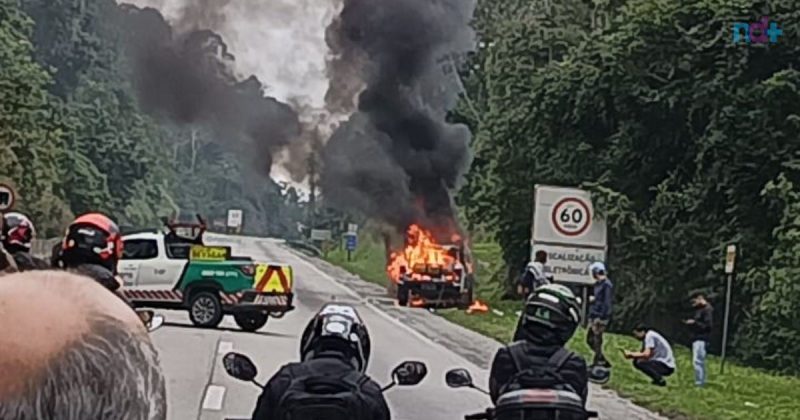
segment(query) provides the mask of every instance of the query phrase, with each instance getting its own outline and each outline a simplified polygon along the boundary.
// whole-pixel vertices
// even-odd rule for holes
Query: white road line
[[[355,298],[371,309],[377,314],[388,321],[399,326],[407,331],[414,336],[434,347],[440,348],[454,355],[458,358],[465,364],[472,367],[477,370],[482,371],[483,369],[467,359],[443,345],[432,340],[418,331],[394,318],[372,303],[367,300],[362,298],[357,292],[340,283],[308,261],[294,253],[294,250],[283,248],[291,253],[295,258],[300,261],[321,276],[341,289],[342,291]]]
[[[233,349],[233,344],[232,342],[224,341],[220,341],[218,347],[218,354],[226,354],[232,351]]]
[[[217,411],[221,410],[223,403],[226,388],[222,386],[216,385],[209,385],[206,390],[204,401],[202,406],[203,410],[210,410]]]

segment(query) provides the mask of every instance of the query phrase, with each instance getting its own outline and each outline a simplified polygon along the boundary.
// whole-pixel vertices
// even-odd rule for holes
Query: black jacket
[[[610,279],[607,278],[594,284],[594,301],[591,305],[589,318],[593,319],[600,319],[605,321],[609,321],[612,315],[613,301],[613,285]]]
[[[692,341],[702,341],[709,342],[710,340],[711,331],[713,324],[713,308],[710,304],[706,304],[705,306],[697,308],[693,317],[694,323],[690,325],[692,332]]]
[[[17,266],[20,271],[42,270],[46,270],[50,268],[50,266],[46,261],[33,256],[31,254],[23,252],[17,252],[13,254],[13,258],[15,261]]]
[[[270,380],[266,385],[259,398],[252,419],[257,420],[283,420],[277,418],[277,406],[294,378],[301,373],[299,367],[301,363],[292,363],[282,367]],[[328,354],[323,353],[317,357],[302,363],[312,371],[327,375],[336,375],[341,374],[342,377],[353,370],[353,366],[342,358],[338,353]],[[390,420],[390,412],[379,385],[370,379],[362,389],[368,403],[373,420]]]
[[[501,389],[517,372],[516,368],[507,348],[503,346],[496,354],[491,369],[489,388],[493,404],[499,399]],[[586,363],[584,359],[576,354],[573,354],[562,367],[559,372],[568,385],[571,385],[582,398],[585,404],[588,393],[588,376]],[[551,356],[558,350],[558,346],[540,346],[524,340],[525,352],[529,366],[546,366]]]
[[[119,282],[117,281],[114,273],[101,265],[93,264],[82,264],[75,267],[69,267],[67,270],[92,278],[111,291],[116,293],[120,287]]]

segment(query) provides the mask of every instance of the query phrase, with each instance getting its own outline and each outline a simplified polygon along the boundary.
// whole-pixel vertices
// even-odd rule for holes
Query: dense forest
[[[724,246],[732,241],[740,246],[732,303],[733,353],[747,362],[773,369],[800,372],[800,359],[792,349],[800,347],[800,188],[800,42],[800,2],[706,1],[684,2],[641,0],[595,2],[494,0],[480,2],[476,24],[483,42],[465,79],[466,93],[455,117],[473,127],[476,158],[458,200],[474,230],[493,232],[500,243],[510,270],[501,277],[512,280],[528,259],[534,184],[581,186],[592,191],[596,205],[609,221],[609,268],[617,290],[614,329],[627,332],[635,322],[646,321],[676,338],[684,331],[679,322],[691,311],[686,298],[696,289],[712,293],[720,333],[724,302]],[[733,44],[732,22],[757,22],[763,15],[778,23],[783,32],[775,44]],[[713,347],[719,352],[719,337]]]
[[[0,155],[0,182],[12,183],[19,195],[18,209],[30,214],[44,237],[58,234],[73,215],[94,209],[114,215],[121,227],[156,227],[161,216],[174,216],[179,210],[187,216],[198,212],[209,218],[223,218],[230,207],[244,210],[246,232],[290,237],[297,234],[297,222],[303,220],[304,209],[297,191],[285,184],[280,185],[233,150],[222,146],[217,132],[200,125],[176,125],[142,112],[132,86],[131,65],[125,52],[121,8],[112,0],[1,0],[0,5],[0,140],[4,152]]]

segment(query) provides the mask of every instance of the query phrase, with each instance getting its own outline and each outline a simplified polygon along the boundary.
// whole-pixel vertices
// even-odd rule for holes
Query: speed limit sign
[[[556,231],[562,235],[570,237],[579,236],[586,232],[591,223],[592,217],[588,203],[580,198],[574,197],[565,197],[552,206],[551,217],[552,224]]]
[[[10,210],[13,206],[16,198],[14,190],[9,186],[4,184],[0,184],[0,211]]]

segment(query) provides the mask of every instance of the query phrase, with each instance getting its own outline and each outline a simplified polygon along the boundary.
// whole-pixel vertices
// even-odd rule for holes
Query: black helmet
[[[62,243],[61,260],[66,267],[74,267],[84,264],[96,264],[104,267],[113,273],[117,273],[116,266],[123,253],[123,244],[119,228],[113,220],[101,213],[89,213],[79,217],[68,227]]]
[[[22,252],[26,253],[30,252],[32,242],[35,237],[36,233],[35,227],[29,218],[21,213],[12,212],[7,213],[3,216],[2,231],[0,234],[4,247],[11,253],[15,253]]]
[[[580,322],[580,306],[577,299],[570,289],[562,285],[556,284],[548,284],[536,289],[527,299],[521,321],[519,325],[521,338],[543,345],[564,345],[571,338]]]
[[[305,361],[325,352],[339,352],[352,361],[354,368],[362,372],[366,371],[371,349],[369,334],[363,322],[354,307],[342,304],[328,303],[310,321],[302,335],[300,351],[301,360]]]

